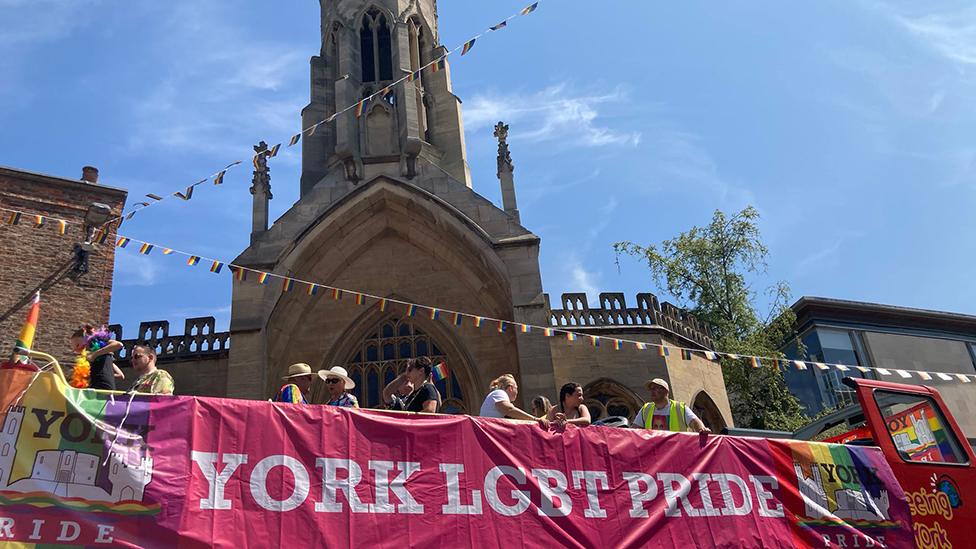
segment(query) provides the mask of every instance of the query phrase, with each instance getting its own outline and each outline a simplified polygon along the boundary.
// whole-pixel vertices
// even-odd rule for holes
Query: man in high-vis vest
[[[650,393],[650,401],[645,404],[634,418],[631,424],[634,428],[665,430],[677,432],[687,432],[690,426],[692,431],[702,434],[706,434],[711,432],[686,404],[669,398],[669,384],[659,377],[648,381],[645,385]]]

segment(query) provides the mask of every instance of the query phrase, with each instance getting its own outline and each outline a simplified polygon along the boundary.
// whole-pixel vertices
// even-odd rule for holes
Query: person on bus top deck
[[[347,392],[355,388],[355,383],[347,374],[346,370],[339,366],[335,366],[327,370],[320,370],[317,375],[325,382],[327,391],[328,400],[325,404],[333,406],[359,408],[358,401],[355,396]]]
[[[85,357],[90,366],[89,388],[101,390],[116,390],[115,378],[124,379],[124,374],[114,363],[114,353],[123,348],[123,344],[113,339],[106,328],[96,329],[93,325],[85,324],[71,334],[70,339],[74,352]]]
[[[430,358],[424,356],[411,359],[407,362],[406,370],[389,383],[383,390],[382,394],[383,402],[388,405],[390,409],[403,411],[436,413],[440,402],[440,396],[435,386],[430,382],[431,372],[433,367]],[[401,398],[396,394],[406,383],[410,383],[416,388],[405,397]]]
[[[287,374],[281,378],[287,383],[282,386],[274,398],[274,402],[303,404],[307,404],[306,396],[307,396],[313,380],[313,375],[310,365],[303,363],[297,363],[289,366]]]
[[[538,418],[541,417],[546,416],[552,407],[552,405],[548,398],[542,395],[538,395],[532,399],[532,406],[531,411],[532,415]]]
[[[130,390],[141,393],[173,395],[174,391],[174,381],[170,373],[156,367],[156,352],[152,346],[139,344],[133,347],[130,356],[130,363],[135,371],[139,376],[133,383]]]
[[[633,419],[631,425],[636,428],[654,429],[681,432],[687,431],[690,425],[692,431],[702,434],[706,434],[711,432],[686,404],[669,398],[669,385],[662,379],[656,378],[647,382],[645,386],[650,393],[651,401],[645,404]]]
[[[548,420],[562,424],[571,424],[581,427],[587,426],[591,424],[591,416],[587,407],[583,403],[584,397],[582,388],[579,384],[570,382],[562,386],[559,393],[559,399],[558,404],[552,407],[548,414]],[[557,421],[556,417],[560,414],[564,417],[564,421]]]
[[[548,429],[550,421],[546,416],[536,417],[515,406],[512,402],[518,395],[518,384],[512,374],[505,374],[492,381],[490,385],[492,389],[486,397],[480,409],[480,417],[487,417],[517,419],[533,421],[538,421],[543,428]],[[564,418],[561,413],[557,418]]]

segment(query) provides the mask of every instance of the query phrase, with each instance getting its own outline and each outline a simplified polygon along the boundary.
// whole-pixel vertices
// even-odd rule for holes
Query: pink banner
[[[0,371],[0,400],[4,411],[0,449],[0,540],[92,546],[185,547],[367,546],[372,547],[452,546],[639,547],[645,546],[824,547],[912,547],[911,524],[903,492],[877,449],[788,441],[665,433],[597,427],[545,432],[536,425],[470,417],[391,414],[326,407],[184,397],[99,397],[64,387],[51,376],[41,376],[17,402],[32,376],[27,372]]]

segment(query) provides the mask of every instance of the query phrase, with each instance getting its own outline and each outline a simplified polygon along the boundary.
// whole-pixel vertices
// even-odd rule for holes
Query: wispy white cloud
[[[573,291],[586,293],[588,302],[592,305],[599,303],[599,297],[598,281],[599,275],[584,268],[578,257],[574,256],[570,257],[568,264],[570,276],[570,282],[572,283]]]
[[[574,93],[565,82],[534,93],[526,94],[519,93],[507,94],[483,92],[466,101],[463,112],[466,128],[474,130],[495,124],[499,120],[519,125],[521,129],[511,132],[512,141],[540,142],[557,140],[561,143],[587,147],[622,146],[636,147],[641,141],[641,132],[612,129],[605,119],[600,117],[599,106],[627,102],[627,94],[619,87],[607,92],[592,94]]]
[[[886,3],[887,8],[891,10],[895,20],[914,35],[923,40],[938,52],[949,59],[968,65],[976,64],[976,6],[971,4],[960,9],[921,14],[916,13],[908,14]]]
[[[120,253],[116,255],[115,272],[115,279],[118,284],[122,286],[135,286],[142,287],[153,286],[157,280],[157,268],[149,258],[145,256],[129,253]]]

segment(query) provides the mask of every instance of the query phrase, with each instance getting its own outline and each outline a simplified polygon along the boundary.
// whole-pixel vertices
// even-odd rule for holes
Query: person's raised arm
[[[106,345],[97,350],[93,352],[89,353],[88,358],[90,361],[101,356],[109,354],[113,354],[117,351],[123,348],[123,344],[121,342],[114,340],[109,340]]]
[[[432,413],[436,413],[438,406],[438,401],[435,399],[431,399],[424,402],[421,412]]]
[[[401,373],[388,384],[384,388],[382,392],[382,399],[384,403],[388,405],[393,402],[393,396],[397,391],[406,381],[406,373]]]

